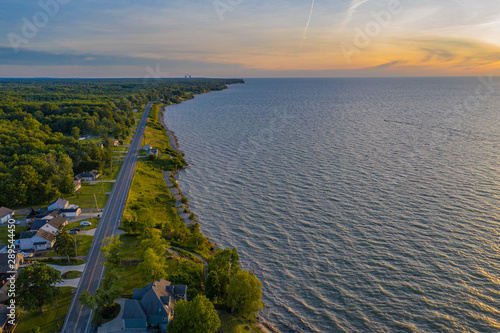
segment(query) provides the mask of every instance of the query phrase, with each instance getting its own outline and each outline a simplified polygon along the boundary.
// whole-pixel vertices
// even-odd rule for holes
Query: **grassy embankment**
[[[183,231],[188,232],[184,224],[179,218],[175,209],[171,194],[163,179],[163,170],[176,170],[177,166],[184,160],[172,149],[168,137],[158,120],[158,115],[161,105],[157,104],[152,107],[151,113],[145,133],[143,144],[149,144],[160,150],[160,155],[156,160],[139,159],[123,217],[124,220],[135,218],[137,210],[145,208],[151,211],[157,225],[157,228],[165,232],[174,229],[183,229]],[[133,289],[140,288],[150,282],[144,280],[137,268],[137,264],[140,260],[139,253],[139,235],[131,233],[119,237],[123,243],[121,250],[122,264],[120,268],[120,279],[124,284],[123,295],[127,296],[132,294]],[[203,273],[203,264],[185,258],[171,258],[167,260],[168,274],[165,278],[174,280],[183,274],[192,275],[202,279]],[[170,155],[174,155],[173,160]]]

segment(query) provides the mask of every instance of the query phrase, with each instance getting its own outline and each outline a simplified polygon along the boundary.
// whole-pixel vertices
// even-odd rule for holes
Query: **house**
[[[16,249],[25,250],[33,250],[37,251],[52,248],[55,242],[55,235],[48,231],[41,228],[36,231],[30,231],[24,232],[20,234],[20,238],[14,242]]]
[[[81,189],[81,179],[79,180],[74,180],[74,191],[76,192]]]
[[[0,207],[0,223],[5,223],[14,216],[15,211],[6,207]]]
[[[19,254],[20,253],[15,253],[15,257],[14,259],[10,259],[9,257],[9,253],[4,253],[0,254],[0,275],[6,274],[13,271],[18,271],[19,267],[19,266],[23,264],[23,255]],[[11,267],[12,262],[15,262],[14,263],[13,267]],[[10,262],[8,261],[11,260]]]
[[[159,154],[158,149],[150,149],[149,151],[148,149],[147,156],[148,158],[151,155],[158,156]]]
[[[66,218],[59,216],[57,216],[52,219],[48,220],[40,219],[35,220],[32,225],[30,229],[30,231],[35,231],[44,230],[56,235],[58,234],[62,227],[68,224],[68,220]]]
[[[82,173],[81,173],[75,176],[75,180],[80,180],[92,181],[97,179],[100,175],[98,171],[96,170],[91,170],[93,171]]]
[[[68,207],[69,205],[69,201],[62,198],[60,198],[54,201],[49,204],[48,209],[49,211],[53,211],[59,209],[64,209]]]
[[[99,148],[103,149],[104,148],[104,144],[102,143],[98,143],[96,144]]]
[[[10,310],[8,309],[8,305],[2,304],[0,304],[0,333],[4,332],[8,332],[6,330],[9,325],[8,323]],[[2,289],[0,289],[0,294],[4,287],[0,282],[0,285],[2,285]]]
[[[33,210],[27,215],[26,220],[27,223],[33,223],[34,221],[38,219],[49,220],[53,218],[58,215],[60,211],[57,208],[56,210],[48,211],[50,210],[45,211],[39,210],[37,211]]]
[[[142,149],[145,151],[148,151],[152,149],[152,146],[150,144],[146,144]]]
[[[134,289],[132,299],[126,300],[122,317],[124,330],[127,331],[145,331],[149,328],[156,328],[165,333],[167,325],[173,318],[174,313],[173,311],[175,302],[181,299],[186,299],[187,285],[173,285],[168,281],[162,279],[153,282],[141,289]]]
[[[112,141],[114,147],[117,147],[119,144],[119,140],[115,139],[110,140]]]
[[[73,208],[68,208],[60,210],[60,213],[63,217],[72,218],[78,217],[81,213],[81,208],[77,207]]]

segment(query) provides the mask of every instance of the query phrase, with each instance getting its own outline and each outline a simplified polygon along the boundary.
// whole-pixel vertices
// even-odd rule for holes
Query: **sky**
[[[195,77],[355,77],[416,76],[464,76],[499,75],[500,61],[500,1],[494,0],[201,0],[1,0],[0,17],[0,77],[130,77],[143,78],[182,77],[187,73]]]

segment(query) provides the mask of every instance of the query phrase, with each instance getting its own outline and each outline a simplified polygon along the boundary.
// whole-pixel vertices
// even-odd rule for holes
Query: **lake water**
[[[230,86],[227,90],[196,96],[194,100],[166,108],[166,123],[177,135],[190,167],[179,175],[180,181],[205,235],[221,246],[238,248],[244,268],[252,270],[263,283],[264,300],[268,306],[261,315],[284,332],[455,332],[462,331],[495,332],[500,331],[500,157],[500,99],[497,78],[489,87],[487,78],[395,78],[391,79],[248,79],[245,84]]]

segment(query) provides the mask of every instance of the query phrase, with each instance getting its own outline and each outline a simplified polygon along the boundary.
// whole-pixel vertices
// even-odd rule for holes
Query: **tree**
[[[122,243],[119,238],[119,234],[115,236],[111,236],[103,240],[103,246],[101,247],[101,251],[104,256],[104,264],[111,268],[119,266],[121,260],[120,257],[120,247]]]
[[[231,307],[231,311],[236,312],[242,317],[246,319],[251,319],[263,308],[264,304],[261,300],[262,294],[262,283],[252,274],[246,271],[240,271],[232,278],[228,288],[227,297],[227,304]]]
[[[78,140],[80,136],[80,128],[76,127],[73,127],[71,131],[71,135],[72,135],[74,139]]]
[[[52,304],[56,302],[57,297],[61,295],[61,292],[59,288],[55,287],[55,284],[62,281],[60,272],[44,263],[37,262],[23,268],[20,272],[16,283],[18,289],[17,300],[22,307],[28,311],[39,309],[42,314],[43,310],[43,306],[47,304]]]
[[[168,324],[167,331],[170,333],[215,333],[221,325],[221,322],[213,305],[204,295],[198,295],[190,302],[183,300],[176,302],[174,307],[175,315],[174,319]]]
[[[112,285],[109,289],[100,288],[96,290],[95,294],[91,295],[88,291],[85,291],[80,295],[79,300],[81,304],[90,308],[94,310],[99,313],[103,313],[104,310],[109,307],[113,307],[115,304],[115,299],[120,298],[121,292],[119,286]]]
[[[76,258],[76,252],[75,241],[73,237],[69,233],[65,225],[60,232],[56,237],[54,247],[56,253],[62,256],[66,256],[69,264],[70,260],[70,256],[74,254]]]
[[[161,256],[165,256],[167,245],[168,247],[168,243],[161,235],[158,229],[151,229],[144,234],[140,243],[140,247],[142,251],[142,255],[143,259],[147,259],[146,258],[145,254],[147,250],[151,248],[157,254]]]
[[[166,261],[164,256],[159,254],[155,253],[154,249],[150,248],[144,252],[144,261],[139,264],[138,267],[139,270],[142,274],[145,280],[158,280],[166,276]]]
[[[239,256],[236,249],[227,249],[221,250],[219,249],[215,255],[210,259],[209,266],[210,271],[205,282],[207,296],[213,301],[217,303],[224,303],[226,299],[229,284],[233,276],[240,270],[239,263]]]

